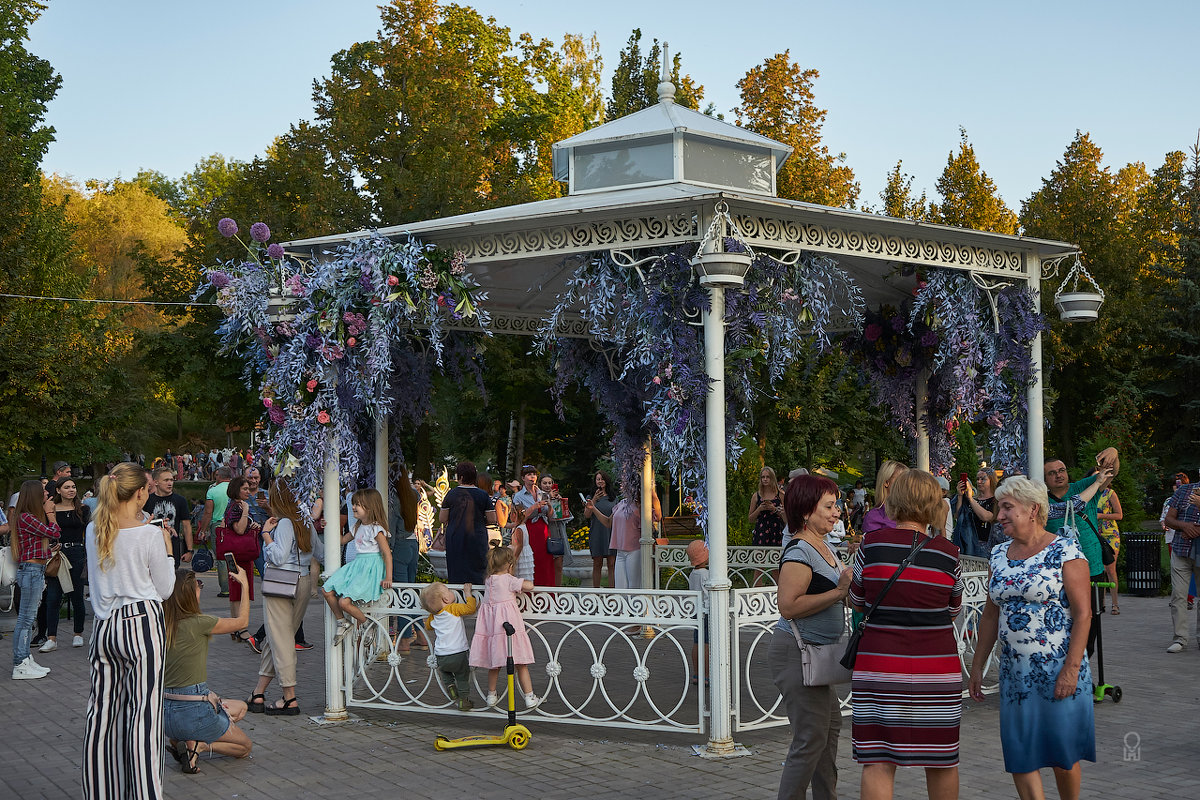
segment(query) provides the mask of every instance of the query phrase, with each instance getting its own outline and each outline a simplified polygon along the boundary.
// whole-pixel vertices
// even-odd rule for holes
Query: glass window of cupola
[[[634,139],[627,142],[608,142],[590,146],[576,147],[573,152],[574,170],[573,190],[577,192],[674,180],[673,146],[671,135]]]
[[[684,181],[745,190],[760,194],[774,194],[774,168],[772,156],[767,150],[684,134],[683,139],[683,151]]]

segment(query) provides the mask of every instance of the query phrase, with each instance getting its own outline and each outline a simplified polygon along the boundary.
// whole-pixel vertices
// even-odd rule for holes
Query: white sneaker
[[[531,692],[524,695],[525,709],[535,709],[540,703],[542,700]]]
[[[350,623],[344,620],[338,622],[333,642],[334,647],[339,646],[353,627]]]
[[[57,648],[57,644],[56,639],[48,638],[44,644],[39,648],[39,652],[43,653],[54,652]]]
[[[84,643],[84,638],[80,635],[74,635],[72,642],[72,647],[83,647]]]
[[[50,668],[42,666],[35,661],[31,654],[26,660],[30,667],[36,671],[40,671],[44,674],[48,674],[50,672]]]
[[[489,707],[495,707],[498,703],[498,695],[494,692],[489,692],[486,698],[486,705]]]
[[[1166,651],[1169,653],[1178,653],[1183,651],[1185,647],[1184,643],[1175,639],[1167,648]]]
[[[13,669],[12,680],[30,680],[39,679],[45,677],[48,671],[42,671],[30,665],[28,658]]]

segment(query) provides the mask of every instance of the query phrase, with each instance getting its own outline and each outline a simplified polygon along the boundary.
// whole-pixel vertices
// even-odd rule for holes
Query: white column
[[[652,456],[652,441],[647,437],[641,472],[641,507],[640,540],[641,562],[640,584],[642,588],[654,588],[654,576],[656,566],[653,562],[654,550],[653,517],[652,519],[653,507],[654,483]]]
[[[323,500],[325,523],[324,535],[325,549],[325,574],[329,574],[341,567],[340,522],[340,490],[339,457],[336,439],[331,431],[328,435],[329,441],[329,456],[324,467]],[[335,630],[335,621],[331,611],[326,607],[324,616],[325,626],[326,705],[324,719],[328,721],[342,721],[348,718],[345,706],[345,697],[341,689],[344,678],[342,650],[332,646]]]
[[[1042,336],[1040,332],[1033,340],[1031,347],[1031,360],[1034,371],[1034,382],[1027,390],[1027,448],[1028,458],[1027,475],[1031,478],[1041,479],[1043,475],[1044,447],[1044,421],[1043,392],[1045,383],[1043,371],[1042,346]],[[1029,288],[1034,292],[1033,302],[1036,309],[1040,309],[1041,259],[1035,254],[1027,257],[1026,264]]]
[[[916,468],[928,472],[930,468],[930,454],[929,421],[926,417],[928,402],[928,381],[929,375],[927,370],[922,369],[916,377],[914,385],[914,413],[917,429]]]
[[[375,432],[375,487],[382,497],[385,518],[389,509],[388,465],[389,459],[388,431],[389,427],[387,416],[376,419]]]
[[[706,401],[706,466],[710,593],[710,606],[708,619],[710,646],[710,704],[711,714],[707,755],[733,755],[736,749],[732,736],[732,708],[730,626],[730,583],[728,575],[727,542],[726,456],[725,447],[724,334],[725,290],[718,286],[710,286],[710,310],[703,314],[706,374],[711,382]]]

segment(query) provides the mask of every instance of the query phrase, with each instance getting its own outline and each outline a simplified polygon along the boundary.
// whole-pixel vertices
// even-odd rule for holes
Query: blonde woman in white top
[[[116,465],[99,483],[97,510],[85,533],[90,594],[95,620],[89,653],[91,681],[85,729],[82,779],[84,800],[95,798],[161,798],[164,754],[163,721],[164,619],[161,601],[171,594],[175,582],[169,535],[159,526],[142,522],[142,509],[151,491],[145,469],[128,462]]]

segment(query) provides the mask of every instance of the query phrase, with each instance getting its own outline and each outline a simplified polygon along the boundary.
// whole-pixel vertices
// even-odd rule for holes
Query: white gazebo
[[[657,104],[554,145],[554,174],[570,187],[566,197],[365,231],[343,233],[286,243],[290,256],[319,261],[327,249],[356,238],[378,234],[388,238],[417,237],[423,242],[465,253],[477,282],[488,292],[494,333],[534,334],[541,328],[573,270],[573,259],[605,252],[622,254],[705,241],[705,250],[715,256],[717,242],[706,236],[719,209],[726,212],[744,243],[782,258],[797,252],[831,257],[854,278],[868,306],[899,304],[911,294],[916,278],[902,276],[897,265],[961,269],[985,292],[1018,284],[1039,291],[1044,269],[1078,252],[1068,243],[939,226],[778,198],[775,192],[776,173],[792,152],[790,147],[673,103],[674,86],[663,80]],[[706,370],[713,382],[707,401],[708,531],[711,585],[708,615],[712,665],[709,698],[708,753],[734,753],[733,680],[729,627],[731,588],[726,554],[727,537],[723,314],[725,293],[739,288],[741,277],[718,271],[698,278],[710,291],[711,309],[703,315]],[[1033,343],[1032,359],[1040,374],[1028,392],[1028,459],[1030,475],[1040,470],[1043,448],[1041,337]],[[351,676],[339,649],[328,648],[327,718],[345,717],[342,676]],[[338,507],[337,463],[326,466],[325,508]],[[582,319],[567,315],[556,334],[584,338],[589,333]],[[377,474],[386,475],[386,433],[377,437]],[[644,503],[643,541],[646,552],[652,547],[648,503]],[[928,468],[928,438],[918,445],[918,466]],[[337,567],[337,548],[330,549],[330,568]],[[644,470],[644,494],[649,492],[650,470]],[[652,558],[643,558],[644,570],[651,570]]]

